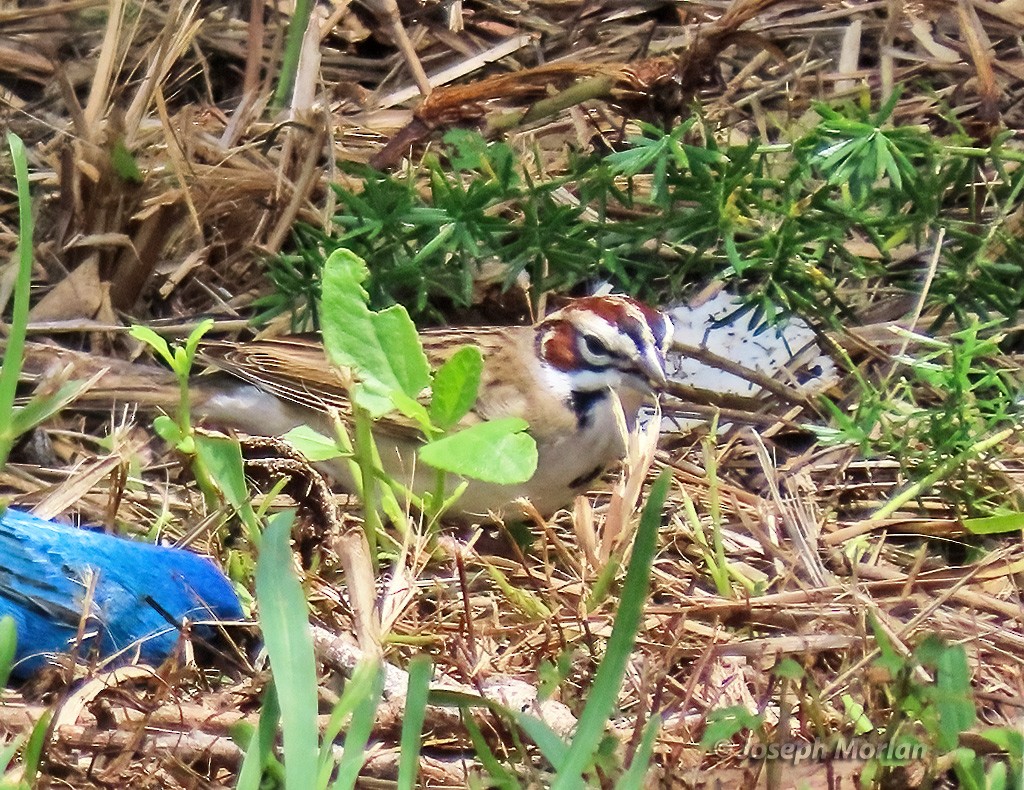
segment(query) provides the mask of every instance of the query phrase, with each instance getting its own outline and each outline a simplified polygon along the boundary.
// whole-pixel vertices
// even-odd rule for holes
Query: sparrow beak
[[[661,354],[653,349],[649,349],[647,353],[640,359],[640,368],[647,378],[649,386],[654,393],[664,389],[667,383],[667,377],[665,369],[665,361]]]

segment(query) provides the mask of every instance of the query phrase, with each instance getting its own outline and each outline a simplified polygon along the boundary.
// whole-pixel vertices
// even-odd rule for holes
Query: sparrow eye
[[[591,355],[598,356],[610,356],[610,352],[607,346],[599,339],[593,335],[583,335],[583,341],[586,349]]]

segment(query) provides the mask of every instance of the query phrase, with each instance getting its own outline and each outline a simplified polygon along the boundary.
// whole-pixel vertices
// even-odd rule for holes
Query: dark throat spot
[[[599,390],[573,391],[571,405],[576,416],[578,429],[589,428],[593,421],[593,408],[608,396],[609,392],[605,387]]]

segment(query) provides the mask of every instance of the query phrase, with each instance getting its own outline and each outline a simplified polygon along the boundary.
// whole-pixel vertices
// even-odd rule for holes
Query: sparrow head
[[[548,365],[571,376],[573,390],[579,392],[624,387],[645,392],[657,391],[666,384],[665,362],[673,331],[671,321],[665,314],[627,296],[611,295],[580,298],[545,318],[537,327],[538,356]]]

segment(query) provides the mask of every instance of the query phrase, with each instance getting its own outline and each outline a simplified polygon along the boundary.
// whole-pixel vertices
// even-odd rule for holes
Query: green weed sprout
[[[380,311],[371,310],[363,284],[370,275],[363,260],[348,250],[335,250],[324,264],[322,315],[323,341],[331,363],[351,369],[357,379],[351,390],[353,436],[340,429],[336,457],[349,457],[364,505],[366,533],[372,550],[382,529],[381,509],[399,523],[403,520],[393,492],[399,492],[426,514],[431,523],[454,503],[464,486],[449,492],[445,484],[449,474],[501,484],[516,484],[530,479],[537,467],[537,450],[533,438],[526,433],[527,423],[519,418],[497,419],[454,430],[476,401],[482,367],[479,350],[462,348],[432,374],[416,329],[404,306],[396,305]],[[381,467],[372,432],[373,421],[396,410],[418,427],[425,443],[418,450],[418,460],[437,471],[433,491],[412,493],[388,477]],[[322,460],[324,444],[331,442],[304,429],[285,436],[302,450],[309,446]],[[422,398],[429,391],[429,405],[424,405]]]

